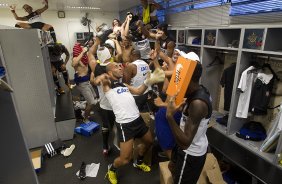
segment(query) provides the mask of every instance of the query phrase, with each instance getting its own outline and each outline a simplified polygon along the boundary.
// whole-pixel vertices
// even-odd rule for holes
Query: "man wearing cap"
[[[97,86],[99,94],[100,100],[100,104],[99,102],[100,107],[99,112],[101,116],[102,124],[103,149],[102,153],[103,153],[104,156],[108,156],[110,149],[109,143],[108,142],[110,131],[114,124],[115,120],[115,116],[113,112],[112,108],[104,94],[101,84],[99,82],[99,77],[106,73],[106,66],[110,63],[114,62],[114,60],[110,51],[108,47],[104,46],[100,47],[97,51],[97,42],[95,42],[93,47],[91,49],[90,47],[89,56],[90,61],[97,63],[95,66],[90,78],[91,82],[91,84]],[[98,60],[97,62],[94,56],[95,52],[97,55]],[[109,45],[112,42],[108,42]]]
[[[76,84],[78,89],[83,96],[87,102],[86,108],[85,111],[85,122],[88,121],[89,116],[90,112],[93,107],[97,102],[96,96],[97,98],[97,96],[93,88],[90,83],[90,72],[88,65],[92,68],[93,68],[93,62],[89,62],[87,54],[87,47],[83,47],[78,43],[74,44],[73,53],[72,67],[73,67],[75,71],[74,80]]]
[[[123,81],[124,82],[127,84],[129,84],[134,87],[137,87],[144,83],[150,70],[149,66],[146,62],[141,59],[141,54],[139,50],[137,50],[133,49],[131,52],[131,62],[127,64],[124,70]],[[145,94],[138,95],[134,95],[134,98],[138,107],[139,110],[141,111],[146,103],[148,96],[147,92],[151,89],[150,87],[143,93]]]
[[[211,116],[212,112],[212,104],[210,95],[207,89],[203,86],[199,84],[199,82],[202,72],[202,66],[199,61],[199,57],[195,53],[191,52],[184,55],[185,58],[198,61],[185,95],[186,101],[176,107],[175,100],[175,96],[168,98],[166,117],[167,119],[178,148],[172,154],[173,160],[175,160],[174,181],[175,184],[196,184],[197,182],[205,162],[208,143],[206,133],[208,126],[209,120]],[[182,107],[182,116],[180,121],[180,125],[177,124],[173,116]]]
[[[97,82],[99,78],[102,74],[106,73],[106,66],[110,63],[115,61],[121,54],[121,48],[119,44],[116,39],[109,39],[104,42],[106,43],[99,47],[100,43],[100,39],[98,38],[97,38],[94,44],[89,50],[88,55],[90,62],[95,63],[96,63],[94,67],[92,69],[90,80],[92,85],[93,85],[97,86],[99,94],[100,100],[100,104],[99,102],[100,107],[99,112],[101,116],[102,122],[102,128],[103,146],[103,150],[102,152],[104,156],[108,156],[110,149],[109,143],[108,142],[110,131],[113,126],[115,121],[115,117],[111,107],[103,92],[101,85]],[[93,56],[97,54],[98,61],[97,59]],[[116,56],[115,54],[116,51]]]

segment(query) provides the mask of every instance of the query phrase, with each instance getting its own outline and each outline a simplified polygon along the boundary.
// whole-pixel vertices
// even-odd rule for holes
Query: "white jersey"
[[[112,87],[109,91],[105,93],[105,95],[111,105],[116,118],[116,122],[121,124],[125,123],[129,123],[133,121],[139,117],[140,116],[138,108],[133,97],[128,88],[121,83],[117,82],[113,82]]]
[[[112,112],[112,107],[109,102],[105,95],[105,94],[103,90],[102,85],[97,86],[98,89],[100,102],[99,103],[101,108],[105,110],[111,110]]]
[[[28,18],[28,23],[31,24],[37,22],[43,22],[41,15],[39,14],[35,11],[36,12],[33,12],[26,16],[27,20]]]
[[[138,87],[143,84],[146,79],[148,74],[150,71],[149,65],[144,61],[142,60],[137,60],[131,63],[135,65],[136,65],[137,69],[136,75],[131,79],[131,86],[136,87]],[[144,92],[144,93],[148,92],[149,88]]]
[[[200,156],[204,155],[207,151],[208,144],[208,140],[206,134],[206,133],[208,126],[209,118],[207,119],[203,118],[205,119],[202,119],[198,128],[196,135],[195,135],[191,144],[186,150],[182,150],[185,152],[190,155],[195,156]],[[182,114],[182,117],[180,121],[180,127],[183,132],[184,132],[185,122],[186,122],[188,117],[186,115]]]
[[[254,68],[255,67],[251,66],[248,68],[242,73],[238,87],[238,88],[241,92],[239,98],[236,114],[236,117],[241,118],[247,118],[248,116],[249,107],[251,95],[253,83],[254,81],[254,73],[250,73],[247,71],[254,69]]]
[[[144,40],[136,42],[135,41],[133,45],[135,50],[139,50],[141,54],[141,58],[144,59],[150,59],[150,51],[151,53],[150,43],[148,39],[144,39]]]

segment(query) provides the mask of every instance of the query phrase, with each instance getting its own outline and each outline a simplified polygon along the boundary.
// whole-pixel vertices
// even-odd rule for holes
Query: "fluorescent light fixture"
[[[97,7],[93,7],[83,6],[85,7],[77,6],[68,6],[65,8],[74,9],[88,9],[95,10],[99,10],[101,9]]]
[[[0,6],[6,7],[10,6],[8,4],[0,3]]]

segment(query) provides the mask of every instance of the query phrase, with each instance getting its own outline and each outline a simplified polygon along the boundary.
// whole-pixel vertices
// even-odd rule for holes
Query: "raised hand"
[[[130,21],[132,20],[132,14],[128,14],[130,15],[127,15],[127,20]]]
[[[176,96],[177,96],[179,92],[178,90],[177,94],[176,94],[172,96],[168,96],[167,99],[168,97],[167,109],[166,116],[167,118],[172,117],[173,117],[173,115],[177,112],[175,111],[179,111],[185,104],[185,98],[181,104],[177,105],[175,103]]]
[[[151,60],[155,60],[156,59],[158,54],[156,50],[152,49],[150,53],[150,58]]]
[[[16,7],[16,5],[14,4],[9,6],[10,8],[10,10],[15,11]]]
[[[156,40],[159,40],[163,35],[164,34],[163,31],[158,31],[156,34]]]

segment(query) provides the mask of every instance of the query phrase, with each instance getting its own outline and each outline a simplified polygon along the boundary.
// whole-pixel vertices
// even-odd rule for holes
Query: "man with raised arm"
[[[99,81],[96,81],[102,83],[104,93],[110,104],[111,105],[116,118],[116,123],[118,131],[120,143],[120,156],[114,160],[113,164],[109,165],[109,169],[106,176],[110,183],[115,184],[119,181],[117,181],[116,171],[118,168],[129,163],[132,157],[133,142],[135,138],[140,138],[144,145],[139,147],[137,160],[133,166],[145,172],[148,172],[152,169],[143,162],[143,158],[146,152],[152,144],[153,139],[151,134],[148,128],[140,115],[139,111],[132,94],[140,94],[144,93],[147,87],[155,83],[160,82],[164,80],[164,74],[162,70],[156,69],[152,75],[145,80],[143,84],[136,88],[128,86],[118,81],[123,77],[123,69],[121,64],[113,62],[108,64],[106,68],[107,73],[99,77]]]
[[[43,8],[33,11],[33,8],[29,5],[27,4],[23,5],[23,9],[28,13],[28,15],[23,17],[19,17],[16,13],[15,8],[16,10],[16,6],[15,5],[11,5],[10,8],[13,15],[16,20],[21,21],[26,21],[29,23],[24,22],[20,22],[16,23],[15,27],[27,29],[39,29],[45,31],[50,31],[50,33],[55,44],[57,42],[56,35],[53,26],[45,23],[43,23],[43,21],[41,17],[41,14],[48,9],[48,0],[46,0],[44,1],[45,5]]]
[[[206,134],[207,129],[208,125],[212,112],[212,104],[210,95],[207,89],[203,86],[199,84],[199,80],[201,76],[202,70],[202,66],[200,62],[198,62],[187,90],[185,97],[186,98],[185,102],[176,107],[175,100],[175,96],[169,98],[167,105],[167,109],[166,116],[177,145],[178,147],[177,151],[172,154],[176,161],[174,173],[174,184],[196,184],[205,163],[206,156],[208,144],[208,140]],[[179,109],[180,107],[184,107],[182,111],[182,117],[180,121],[180,126],[175,122],[174,115]],[[189,55],[190,59],[197,57],[195,53],[191,52],[186,55]]]

